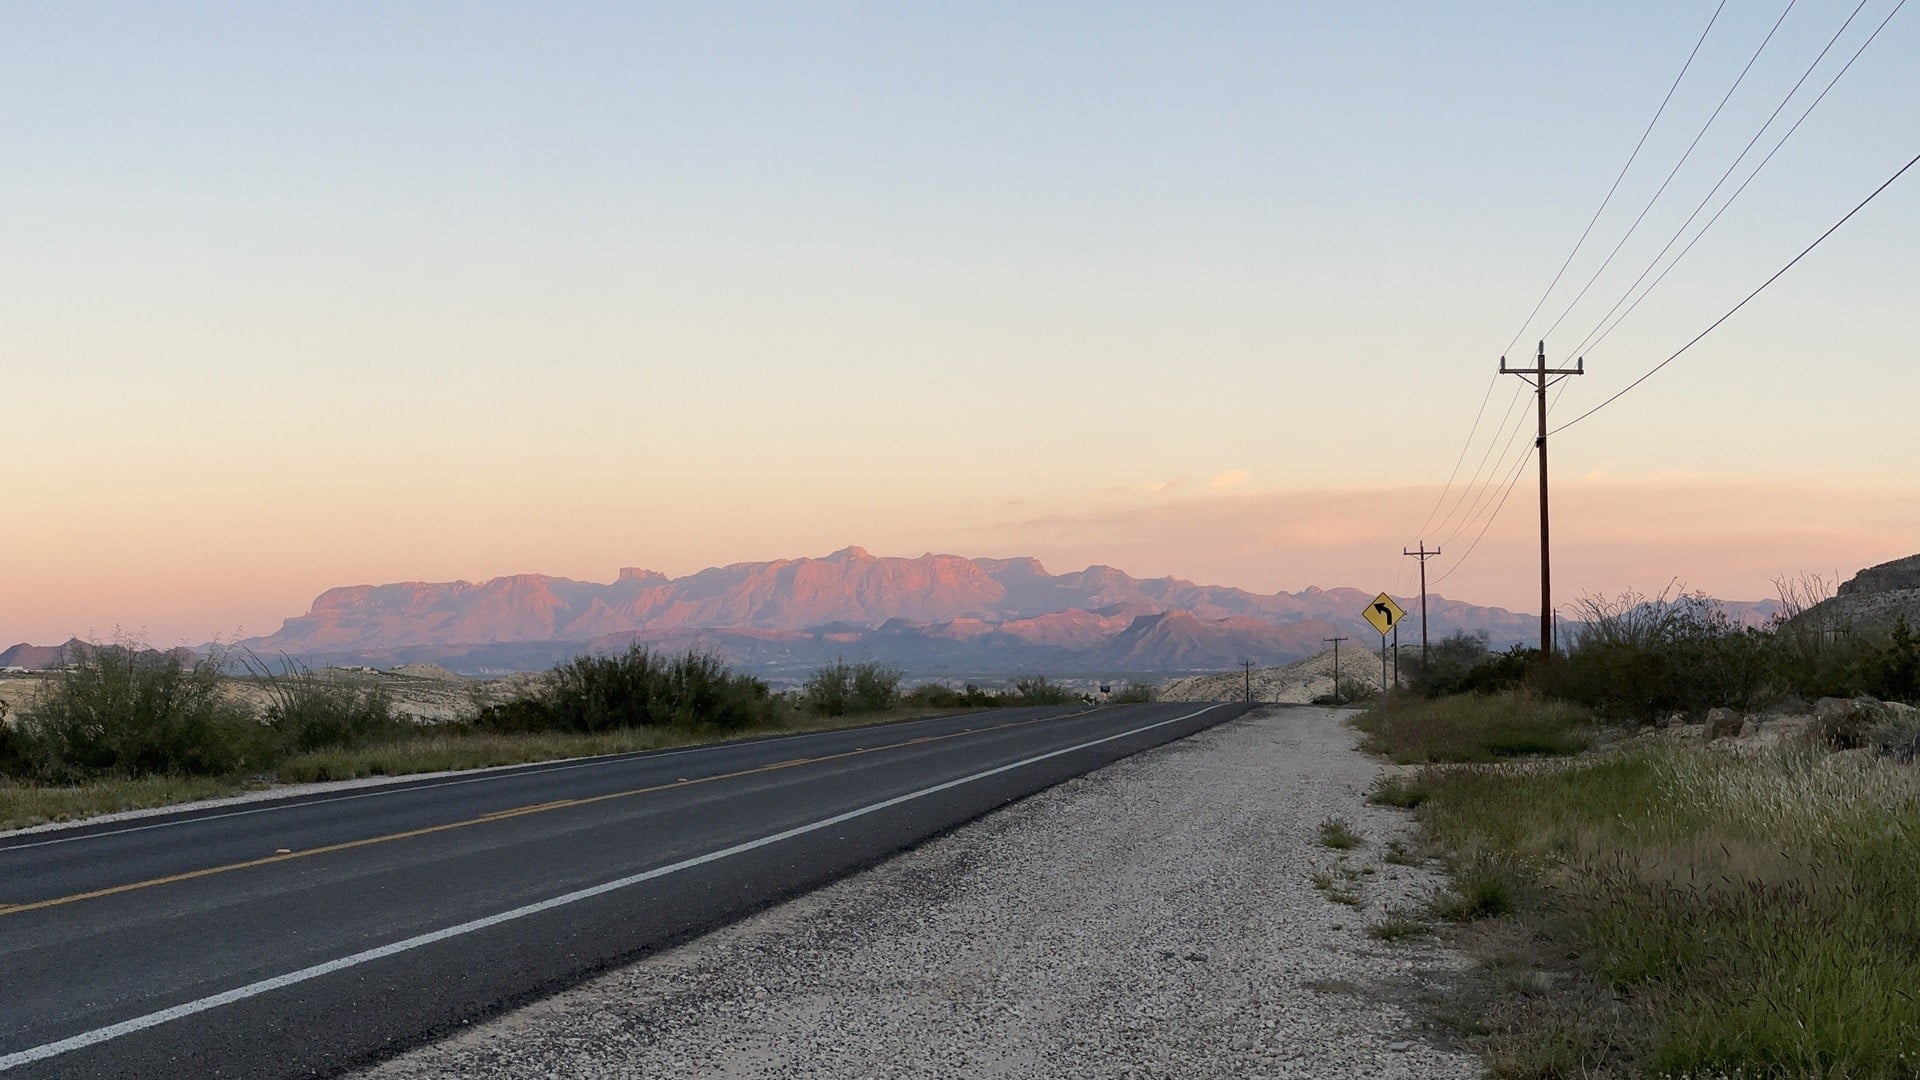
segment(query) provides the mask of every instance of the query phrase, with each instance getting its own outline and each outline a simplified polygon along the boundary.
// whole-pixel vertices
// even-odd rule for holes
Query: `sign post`
[[[1391,685],[1388,674],[1389,654],[1388,635],[1393,632],[1397,641],[1396,625],[1407,613],[1389,596],[1382,591],[1362,613],[1364,619],[1381,634],[1382,642],[1381,658],[1382,662],[1381,690],[1384,695]],[[1397,678],[1397,662],[1395,674]]]

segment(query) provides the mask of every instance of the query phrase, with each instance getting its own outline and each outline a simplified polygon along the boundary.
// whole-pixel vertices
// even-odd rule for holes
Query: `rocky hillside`
[[[1912,628],[1920,629],[1920,553],[1867,568],[1839,585],[1834,596],[1808,609],[1798,618],[1836,627],[1847,627],[1869,631],[1889,627],[1897,618],[1904,617]]]

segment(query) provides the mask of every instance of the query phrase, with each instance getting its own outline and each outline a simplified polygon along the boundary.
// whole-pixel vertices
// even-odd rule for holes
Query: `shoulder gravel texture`
[[[1380,943],[1365,932],[1389,910],[1418,903],[1440,882],[1436,869],[1382,863],[1384,845],[1411,832],[1405,815],[1364,802],[1378,765],[1354,750],[1355,735],[1328,709],[1268,709],[1043,792],[833,885],[372,1069],[365,1078],[724,1077],[1478,1077],[1476,1058],[1437,1044],[1420,1022],[1420,1004],[1459,980],[1468,962],[1430,937]],[[1319,844],[1319,825],[1330,816],[1346,820],[1365,840],[1357,850],[1336,853]],[[1352,885],[1358,906],[1332,902],[1310,880],[1320,870]]]

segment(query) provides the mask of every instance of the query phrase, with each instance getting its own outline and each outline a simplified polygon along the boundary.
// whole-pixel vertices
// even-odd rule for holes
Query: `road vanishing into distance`
[[[0,838],[0,1077],[288,1077],[338,1074],[543,995],[852,871],[1012,800],[1239,715],[1252,706],[1178,704],[994,711],[681,750],[578,760],[219,807]]]

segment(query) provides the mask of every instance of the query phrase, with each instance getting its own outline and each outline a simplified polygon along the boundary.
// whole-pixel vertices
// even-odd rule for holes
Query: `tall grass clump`
[[[1363,747],[1405,765],[1438,762],[1491,762],[1524,756],[1574,754],[1589,747],[1594,717],[1582,707],[1520,691],[1495,694],[1466,694],[1434,699],[1407,696],[1391,697],[1356,718],[1354,723],[1364,734]]]
[[[247,706],[230,698],[222,688],[223,655],[195,656],[180,651],[158,652],[122,643],[76,647],[67,667],[22,710],[6,753],[18,775],[41,782],[70,783],[107,776],[218,775],[268,767],[280,751],[272,732],[260,724]]]
[[[414,733],[414,725],[396,712],[391,695],[378,686],[358,686],[284,658],[278,670],[250,652],[239,657],[240,666],[267,697],[259,719],[277,736],[280,751],[291,754],[331,749],[355,749],[373,744],[403,740]]]
[[[1668,746],[1635,750],[1551,770],[1449,769],[1423,775],[1416,813],[1428,833],[1451,851],[1458,885],[1442,902],[1464,915],[1476,898],[1533,905],[1540,924],[1581,958],[1591,978],[1626,1002],[1631,1022],[1594,1032],[1589,1054],[1648,1075],[1911,1077],[1920,1074],[1920,821],[1920,770],[1883,757],[1823,754],[1809,746],[1741,756]]]
[[[477,727],[492,732],[570,732],[584,734],[647,726],[707,727],[722,730],[734,730],[777,721],[780,707],[763,681],[733,671],[715,656],[692,651],[678,656],[661,656],[636,643],[620,654],[582,656],[556,666],[541,683],[515,699],[483,707],[475,721]]]

